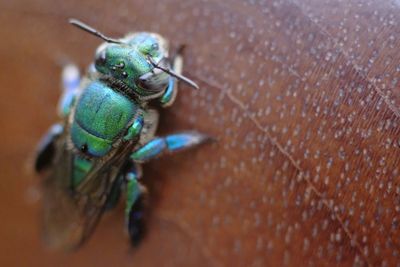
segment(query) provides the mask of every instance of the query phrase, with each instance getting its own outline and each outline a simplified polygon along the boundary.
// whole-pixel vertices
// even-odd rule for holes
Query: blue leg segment
[[[165,153],[169,153],[184,150],[190,148],[203,143],[210,140],[209,136],[196,132],[185,132],[181,133],[174,134],[164,137],[158,137],[151,140],[147,143],[132,153],[130,157],[134,162],[142,163],[150,160],[160,156]]]
[[[71,110],[71,108],[75,100],[76,95],[79,89],[81,79],[80,74],[78,68],[74,65],[69,64],[64,67],[62,74],[62,79],[63,93],[61,97],[58,105],[58,109],[59,115],[63,118],[68,116]]]
[[[55,124],[50,128],[46,134],[42,139],[39,144],[37,150],[37,155],[35,161],[35,168],[36,172],[40,172],[50,166],[52,162],[55,152],[55,140],[62,134],[63,130],[63,126],[60,124]]]
[[[165,92],[161,97],[160,101],[162,106],[165,107],[172,105],[176,97],[177,93],[177,85],[176,87],[177,82],[174,77],[170,77],[168,86]]]
[[[135,138],[139,138],[140,136],[141,131],[144,125],[144,119],[142,114],[140,114],[135,120],[131,126],[128,130],[126,135],[124,136],[124,140],[131,140]]]
[[[178,84],[177,80],[173,77],[170,77],[168,86],[164,94],[161,96],[160,101],[162,107],[167,107],[171,106],[174,102],[176,98],[178,90]],[[182,51],[180,50],[184,49],[181,47],[176,55],[174,56],[172,64],[172,69],[177,73],[182,75],[183,59],[181,55]]]
[[[140,175],[136,168],[132,168],[126,175],[126,207],[125,212],[126,224],[132,245],[137,246],[142,239],[145,233],[145,217],[144,212],[146,205],[146,191],[145,187],[140,184],[138,180]]]

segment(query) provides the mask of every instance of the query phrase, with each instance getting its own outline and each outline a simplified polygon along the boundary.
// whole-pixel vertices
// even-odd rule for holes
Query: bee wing
[[[71,187],[71,179],[73,172],[73,153],[67,146],[66,137],[58,139],[55,163],[50,173],[43,182],[43,222],[42,224],[45,241],[50,247],[68,249],[72,249],[76,248],[86,240],[91,234],[95,228],[104,210],[112,185],[117,177],[124,161],[124,156],[129,151],[123,147],[112,153],[114,155],[105,160],[101,160],[94,161],[93,166],[85,178],[83,183],[75,189]]]

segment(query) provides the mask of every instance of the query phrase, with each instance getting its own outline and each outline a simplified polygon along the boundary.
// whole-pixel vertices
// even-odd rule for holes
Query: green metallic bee
[[[169,61],[167,42],[160,35],[146,32],[129,34],[125,37],[117,40],[108,37],[78,20],[69,20],[72,24],[106,41],[96,51],[95,59],[86,76],[81,79],[77,67],[70,65],[66,66],[63,72],[63,94],[59,102],[60,123],[54,125],[40,143],[35,165],[36,171],[43,174],[43,226],[45,240],[50,246],[69,249],[78,247],[90,236],[104,211],[115,206],[123,188],[126,195],[126,224],[132,245],[138,244],[145,229],[143,209],[145,205],[145,187],[140,183],[141,173],[141,164],[166,153],[174,152],[201,144],[209,139],[206,135],[194,131],[174,134],[163,137],[155,137],[158,121],[158,112],[151,104],[159,104],[164,107],[170,106],[174,101],[177,91],[177,80],[182,81],[197,89],[198,87],[194,82],[182,76],[182,58],[179,54]]]

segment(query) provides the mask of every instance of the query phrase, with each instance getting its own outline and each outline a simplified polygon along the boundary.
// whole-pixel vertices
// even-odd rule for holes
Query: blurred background
[[[352,266],[399,266],[400,232],[399,228],[400,194],[399,165],[400,156],[399,47],[399,1],[282,0],[270,1],[167,0],[163,1],[148,0],[116,1],[12,1],[0,0],[0,91],[1,152],[0,157],[0,265],[6,266]],[[39,222],[40,196],[39,178],[30,170],[36,144],[48,127],[57,120],[56,105],[60,92],[60,63],[69,60],[84,68],[91,62],[99,40],[67,24],[69,17],[77,18],[116,38],[132,31],[152,31],[160,33],[169,40],[173,49],[186,44],[184,74],[198,83],[202,89],[196,93],[183,85],[174,107],[162,112],[160,134],[187,129],[196,129],[216,137],[218,142],[189,152],[160,159],[145,166],[145,183],[149,186],[151,206],[148,234],[138,249],[130,248],[123,226],[123,204],[106,214],[89,242],[76,253],[51,252],[45,249],[40,239]]]

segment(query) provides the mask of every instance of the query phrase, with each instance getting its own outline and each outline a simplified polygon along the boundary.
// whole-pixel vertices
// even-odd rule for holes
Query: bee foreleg
[[[130,158],[135,162],[142,163],[150,160],[167,153],[175,152],[191,148],[195,146],[203,143],[211,139],[210,137],[198,132],[192,131],[190,132],[185,132],[174,134],[169,135],[165,137],[157,137],[151,140],[135,151],[131,154]]]
[[[160,100],[162,107],[167,107],[171,106],[174,102],[176,98],[178,90],[178,83],[176,79],[174,77],[170,76],[168,86],[164,94],[162,95]],[[181,74],[182,73],[183,61],[182,57],[179,53],[174,57],[173,61],[173,65],[172,68],[177,74]]]
[[[50,166],[54,156],[55,152],[55,140],[62,134],[63,130],[63,126],[60,124],[54,124],[48,131],[44,137],[43,137],[38,146],[37,151],[37,155],[35,161],[35,168],[36,172],[39,172],[45,169],[49,166]]]
[[[147,199],[147,189],[138,181],[140,174],[136,167],[126,174],[126,203],[125,214],[126,226],[130,237],[131,243],[135,246],[139,244],[145,233],[146,228],[145,221],[145,216],[144,212],[146,207]]]
[[[170,77],[169,80],[168,86],[164,94],[162,95],[160,100],[162,108],[163,107],[167,107],[171,106],[174,102],[177,94],[177,82],[174,77]]]
[[[68,64],[63,68],[62,77],[62,85],[63,93],[59,101],[58,108],[59,115],[63,118],[68,116],[71,110],[71,108],[75,100],[76,95],[79,89],[81,79],[78,67],[72,64]]]

